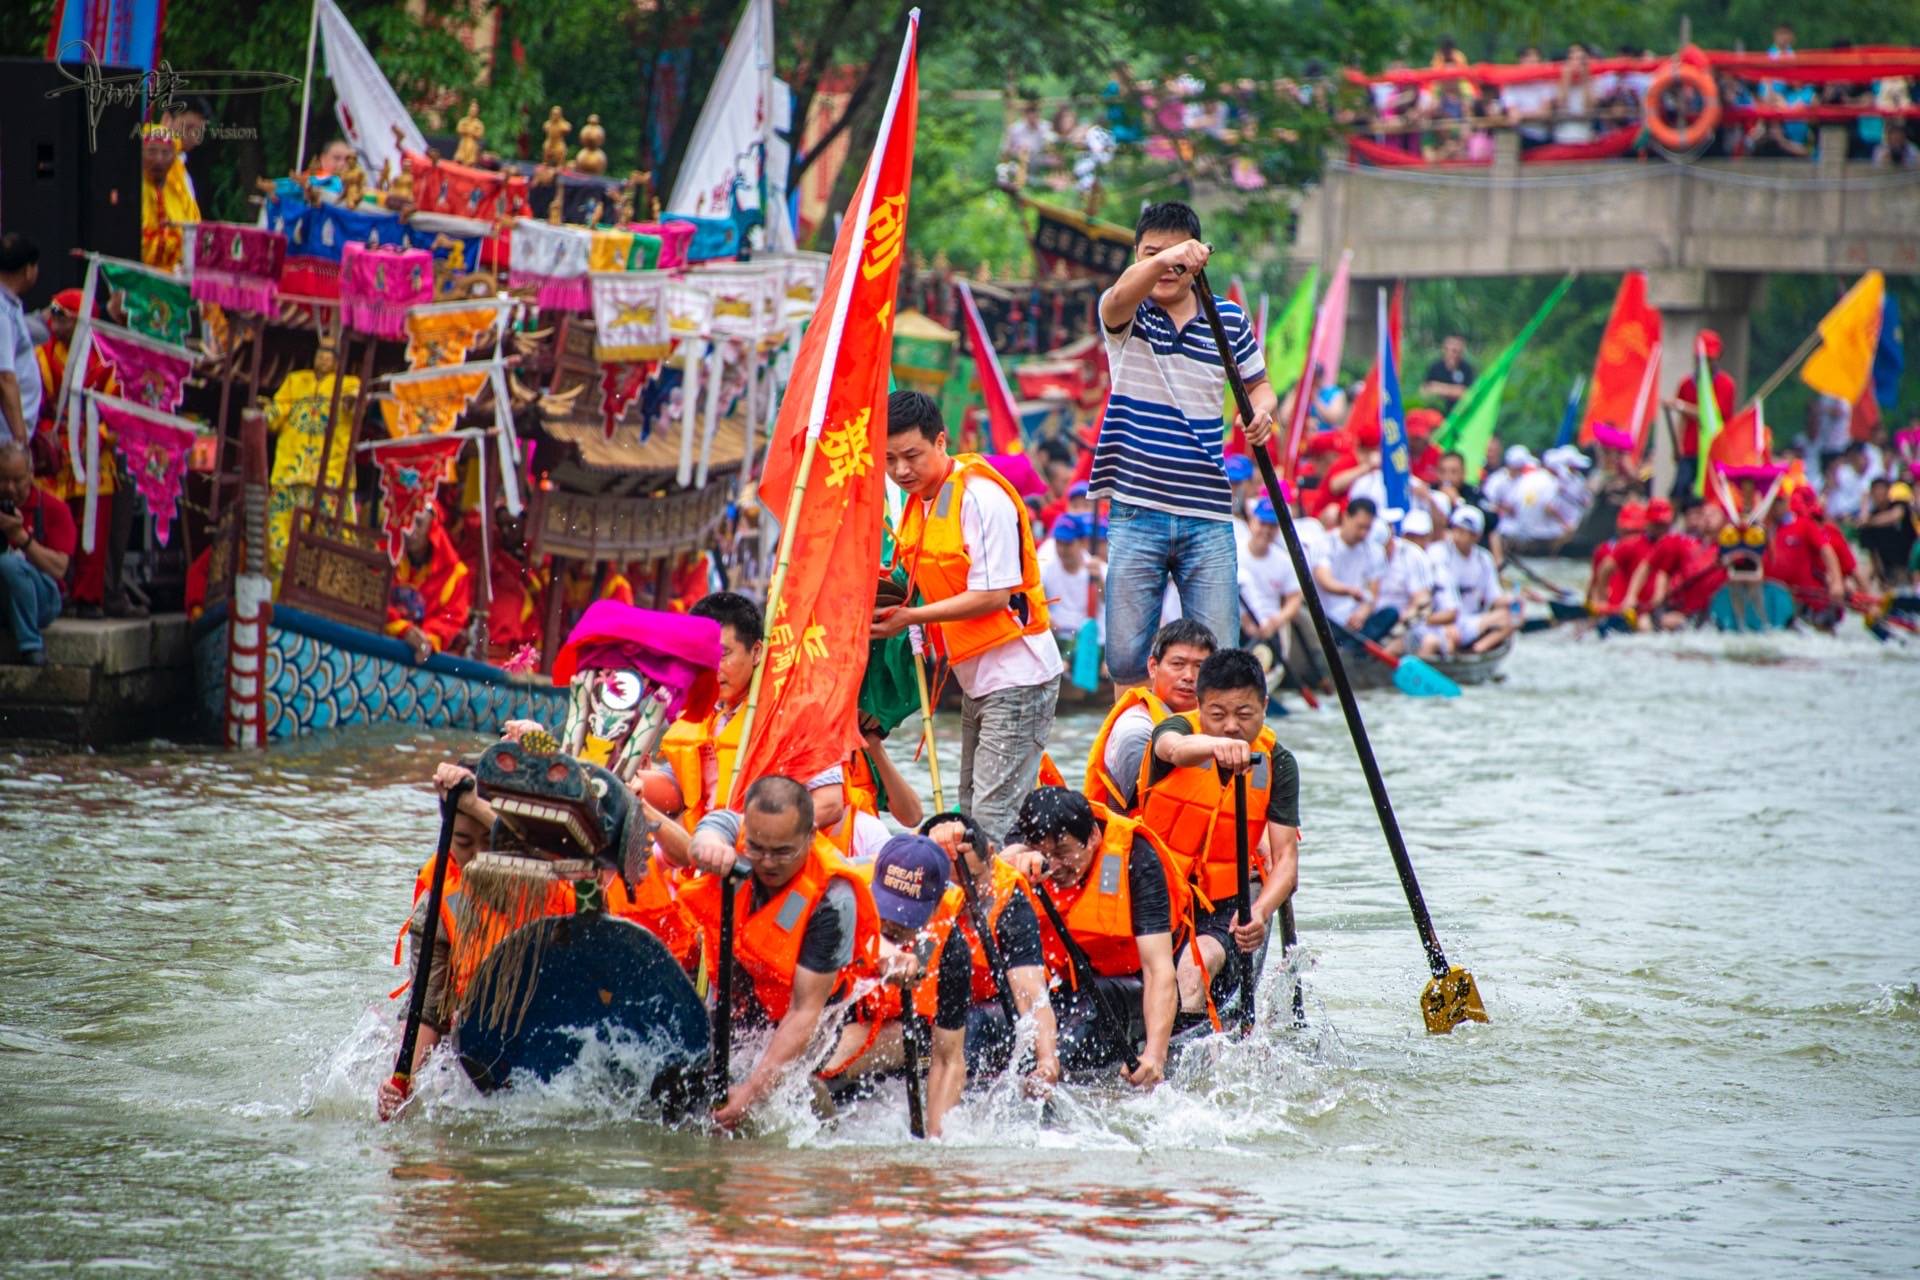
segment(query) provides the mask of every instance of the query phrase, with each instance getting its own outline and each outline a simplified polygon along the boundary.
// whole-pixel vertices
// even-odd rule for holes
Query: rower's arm
[[[1649,571],[1649,559],[1642,559],[1630,576],[1624,601],[1626,606],[1630,608],[1636,607],[1640,597],[1640,592],[1646,581]]]
[[[1607,587],[1616,570],[1616,566],[1612,558],[1609,556],[1601,560],[1590,582],[1587,598],[1587,602],[1590,611],[1599,608],[1607,596]]]
[[[964,1049],[965,1029],[949,1030],[936,1027],[933,1032],[932,1053],[928,1070],[926,1100],[927,1104],[926,1127],[929,1137],[941,1137],[943,1117],[959,1102],[966,1082],[966,1067]]]
[[[1152,1062],[1164,1070],[1172,1027],[1178,1005],[1178,993],[1170,934],[1162,933],[1135,938],[1142,965],[1142,1007],[1146,1030],[1146,1043],[1140,1059]]]
[[[1056,1040],[1057,1024],[1048,993],[1044,966],[1024,965],[1008,969],[1007,975],[1017,1011],[1023,1016],[1031,1016],[1035,1025],[1036,1072],[1051,1081],[1059,1078]]]
[[[1220,744],[1234,740],[1203,734],[1175,733],[1170,730],[1153,739],[1153,751],[1155,758],[1166,764],[1176,767],[1197,767],[1215,762],[1215,748]]]
[[[650,824],[654,824],[654,840],[668,861],[682,868],[689,864],[692,835],[678,820],[667,816],[642,799],[643,813]]]
[[[1298,829],[1285,824],[1269,821],[1261,845],[1265,868],[1261,890],[1254,903],[1256,918],[1262,921],[1269,920],[1294,893],[1298,883]]]
[[[802,966],[796,968],[790,1004],[762,1055],[741,1087],[746,1092],[741,1101],[743,1109],[751,1108],[765,1099],[773,1090],[786,1070],[802,1057],[817,1027],[825,1006],[835,986],[837,975],[817,973]]]
[[[875,737],[868,739],[867,752],[875,774],[886,794],[889,814],[904,827],[916,829],[924,819],[922,802],[917,792],[895,765],[881,740]]]
[[[1013,592],[1011,588],[988,590],[969,589],[940,601],[902,609],[905,623],[911,625],[923,625],[964,621],[989,615],[1008,608]]]

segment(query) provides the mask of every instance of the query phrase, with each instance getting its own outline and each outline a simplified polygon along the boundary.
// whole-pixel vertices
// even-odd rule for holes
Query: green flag
[[[187,281],[133,263],[101,260],[99,276],[109,291],[123,295],[128,327],[153,338],[177,345],[185,342],[191,327],[193,302]]]
[[[1710,459],[1710,446],[1725,426],[1713,385],[1713,371],[1704,350],[1697,349],[1697,368],[1695,378],[1698,426],[1698,446],[1693,491],[1695,497],[1705,497],[1708,473],[1713,468]]]
[[[1311,268],[1287,303],[1277,323],[1270,328],[1266,344],[1266,361],[1269,384],[1281,395],[1299,378],[1305,366],[1314,323],[1314,305],[1319,272],[1316,266]]]
[[[1570,273],[1555,288],[1519,333],[1477,379],[1448,415],[1434,439],[1439,447],[1462,454],[1467,479],[1477,483],[1483,471],[1487,444],[1494,434],[1505,385],[1517,356],[1570,287],[1574,277]]]

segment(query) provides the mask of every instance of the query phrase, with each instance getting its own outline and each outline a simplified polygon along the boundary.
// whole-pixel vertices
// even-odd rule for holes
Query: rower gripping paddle
[[[454,785],[440,801],[441,823],[422,931],[422,938],[409,997],[409,1006],[391,1083],[404,1101],[410,1095],[413,1064],[433,964],[434,945],[444,904],[447,869],[451,859],[451,844],[460,800],[475,787],[475,780],[469,775]]]
[[[1031,882],[1039,902],[1058,936],[1074,970],[1076,984],[1085,989],[1094,1006],[1097,1020],[1111,1047],[1118,1052],[1130,1073],[1138,1070],[1139,1063],[1124,1023],[1109,1005],[1097,982],[1098,975],[1085,951],[1072,936],[1045,886],[1041,877]]]
[[[1237,879],[1236,922],[1243,927],[1251,922],[1251,895],[1249,842],[1247,824],[1247,785],[1245,771],[1236,771],[1233,778],[1234,798],[1236,875]],[[1255,1023],[1255,1001],[1253,959],[1251,954],[1240,947],[1238,940],[1233,939],[1232,946],[1240,991],[1238,1006],[1239,1035],[1244,1037],[1253,1031]]]
[[[1367,784],[1433,975],[1422,994],[1421,1009],[1429,1033],[1448,1033],[1463,1020],[1488,1021],[1477,984],[1463,967],[1449,965],[1431,921],[1342,660],[1267,449],[1262,446],[1251,451],[1280,522],[1280,528],[1323,650]],[[1203,269],[1196,273],[1193,288],[1213,334],[1241,420],[1250,423],[1255,414]]]

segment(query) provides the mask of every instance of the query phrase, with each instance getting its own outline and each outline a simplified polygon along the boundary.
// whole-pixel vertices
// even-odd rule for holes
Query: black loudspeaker
[[[100,97],[97,121],[90,121],[88,91],[74,80],[86,71],[40,60],[0,58],[0,231],[24,234],[41,252],[38,286],[21,300],[29,310],[44,306],[56,291],[83,284],[86,263],[69,252],[79,248],[136,260],[140,257],[141,192],[140,146],[136,108]],[[138,74],[131,68],[103,67],[97,73],[103,78]]]

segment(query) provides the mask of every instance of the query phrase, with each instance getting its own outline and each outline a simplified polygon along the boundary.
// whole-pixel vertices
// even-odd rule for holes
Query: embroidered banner
[[[587,279],[593,234],[583,227],[553,226],[523,218],[514,224],[511,245],[511,279],[514,287],[536,287],[538,305],[546,309],[591,311],[591,296]]]
[[[390,384],[392,399],[379,402],[391,436],[440,435],[452,429],[470,401],[487,381],[491,366],[478,365],[394,376]]]
[[[672,341],[666,301],[667,277],[660,273],[596,273],[590,277],[592,310],[595,326],[595,359],[602,363],[659,360],[669,353]]]
[[[424,440],[382,447],[372,450],[379,472],[379,481],[383,497],[385,548],[391,562],[397,564],[404,551],[407,534],[422,507],[433,492],[448,463],[461,449],[465,441],[458,437]]]
[[[589,248],[589,270],[595,272],[628,271],[634,244],[634,233],[618,230],[594,230]]]
[[[173,349],[143,341],[139,335],[95,322],[91,334],[92,349],[112,368],[121,395],[126,399],[158,412],[171,413],[178,409],[184,393],[184,383],[192,368],[191,356],[183,349]]]
[[[188,284],[183,280],[156,274],[137,266],[101,260],[100,276],[111,292],[120,295],[129,328],[168,343],[184,343],[190,331],[193,309],[192,297]]]
[[[465,361],[473,346],[493,330],[502,309],[492,304],[483,306],[447,311],[417,309],[406,314],[405,322],[408,338],[407,357],[412,370],[459,365]]]
[[[398,250],[376,249],[349,243],[343,253],[341,299],[344,322],[351,330],[391,340],[406,338],[406,308],[432,301],[434,284],[431,254],[423,250]]]
[[[687,252],[694,236],[695,229],[691,223],[680,221],[635,223],[625,224],[627,229],[646,236],[657,238],[660,242],[655,261],[644,264],[647,268],[671,269],[687,265]]]
[[[634,400],[639,397],[657,364],[650,361],[633,364],[604,363],[601,381],[602,400],[601,407],[604,436],[611,440],[620,420]],[[643,419],[641,430],[642,442],[651,435],[651,422]]]
[[[90,393],[102,422],[108,426],[138,489],[153,517],[156,540],[163,546],[169,543],[172,523],[176,515],[189,455],[199,435],[194,424],[165,414],[148,414],[139,407],[114,397]]]
[[[201,222],[196,231],[193,265],[192,295],[195,300],[258,314],[270,314],[274,310],[277,282],[284,264],[287,242],[284,235],[261,228],[221,222]]]

